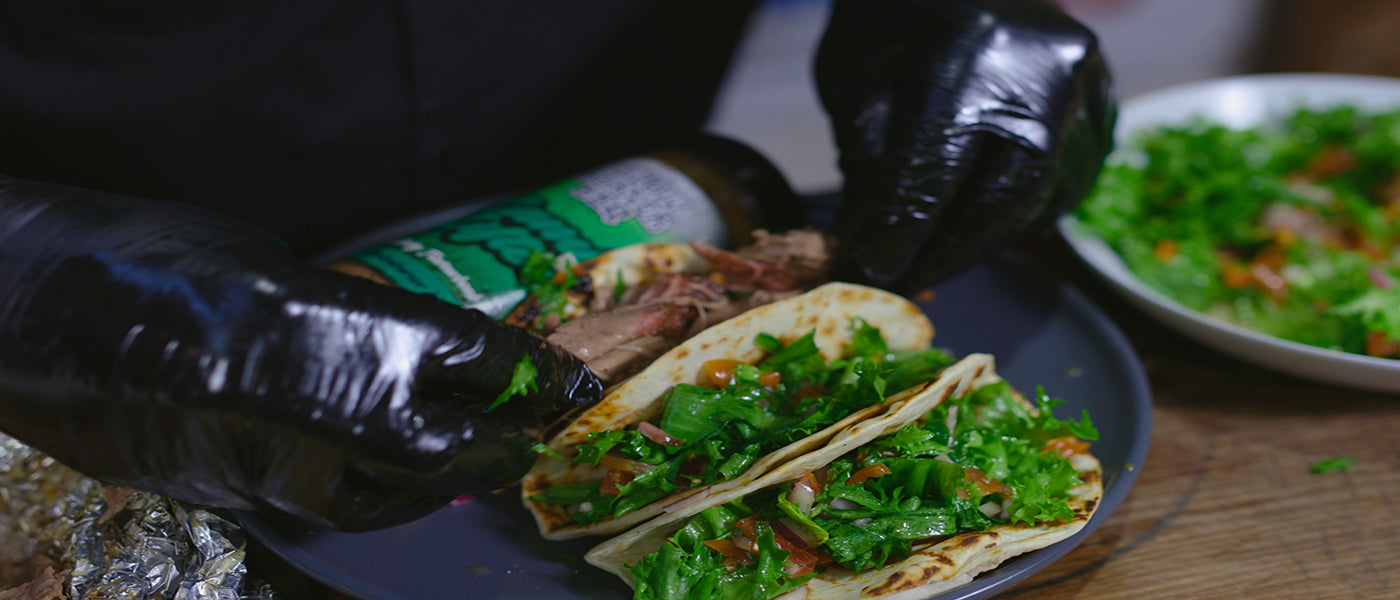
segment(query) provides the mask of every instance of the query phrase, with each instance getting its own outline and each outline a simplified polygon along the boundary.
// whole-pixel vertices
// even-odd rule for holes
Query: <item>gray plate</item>
[[[983,352],[995,354],[1001,375],[1028,393],[1041,384],[1051,396],[1067,400],[1056,412],[1064,418],[1087,408],[1102,435],[1092,448],[1103,464],[1106,490],[1095,516],[1081,533],[1058,544],[1010,560],[966,585],[936,597],[940,600],[986,598],[1009,588],[1066,554],[1105,521],[1125,497],[1145,459],[1150,433],[1150,393],[1139,358],[1115,325],[1076,289],[1048,278],[1011,259],[997,259],[938,286],[936,300],[922,305],[936,325],[936,344],[960,354]],[[422,600],[431,598],[613,600],[629,597],[631,591],[616,578],[584,563],[581,557],[594,541],[550,542],[541,539],[513,489],[499,496],[483,497],[438,511],[422,520],[386,530],[352,534],[268,521],[251,514],[238,515],[248,532],[290,564],[330,587],[360,600]]]

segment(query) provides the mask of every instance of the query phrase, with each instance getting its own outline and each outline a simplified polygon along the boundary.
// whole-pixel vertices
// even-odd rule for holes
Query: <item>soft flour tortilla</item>
[[[642,372],[610,390],[602,401],[590,408],[548,442],[548,448],[562,457],[572,457],[589,432],[623,429],[660,417],[664,396],[679,383],[697,383],[703,363],[712,359],[726,358],[753,363],[768,354],[754,342],[758,333],[768,333],[787,343],[815,330],[815,341],[823,357],[829,361],[842,357],[852,336],[851,321],[855,316],[880,329],[890,350],[927,349],[933,336],[933,326],[920,308],[903,297],[873,288],[845,283],[831,283],[797,296],[756,308],[711,327],[662,355]],[[746,472],[731,480],[702,488],[678,491],[665,498],[617,518],[609,518],[581,527],[570,518],[566,507],[529,500],[553,485],[602,479],[606,468],[572,463],[543,453],[522,481],[522,497],[545,539],[561,539],[620,532],[665,512],[667,506],[697,494],[709,496],[742,486],[774,467],[823,446],[835,433],[884,410],[880,404],[860,411],[823,430],[757,460]]]
[[[834,566],[807,581],[807,600],[867,599],[910,600],[926,598],[972,581],[977,574],[990,570],[1013,556],[1048,546],[1080,531],[1091,517],[1103,493],[1101,468],[1098,460],[1086,452],[1071,456],[1072,465],[1083,474],[1083,482],[1071,490],[1070,506],[1076,515],[1070,521],[1034,525],[1000,525],[986,531],[958,534],[915,550],[902,561],[859,574]],[[986,355],[972,355],[945,371],[938,381],[914,395],[897,400],[888,412],[856,424],[834,436],[824,447],[776,468],[743,487],[730,489],[671,513],[596,546],[584,556],[589,563],[620,576],[631,585],[636,584],[628,567],[656,550],[693,515],[709,507],[723,504],[770,486],[779,485],[816,470],[864,444],[914,422],[944,400],[1001,380],[995,373],[992,358]]]

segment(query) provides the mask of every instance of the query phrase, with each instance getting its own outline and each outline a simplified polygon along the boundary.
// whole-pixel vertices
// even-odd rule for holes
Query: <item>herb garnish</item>
[[[1077,420],[1057,420],[1050,411],[1060,403],[1037,390],[1037,411],[1028,410],[1002,381],[948,401],[931,411],[920,424],[912,424],[848,453],[818,471],[825,483],[808,510],[794,513],[797,507],[790,499],[792,484],[757,491],[742,499],[699,512],[656,551],[630,568],[638,580],[635,599],[685,598],[686,589],[704,589],[716,597],[761,599],[798,586],[811,576],[791,561],[799,552],[821,564],[832,562],[857,572],[880,567],[908,556],[916,543],[1011,523],[1039,523],[1073,519],[1068,492],[1083,481],[1067,456],[1088,446],[1076,440],[1097,440],[1097,432],[1085,413]],[[746,540],[738,525],[750,514],[761,524],[775,522],[814,543],[790,552],[759,541],[752,552],[722,554],[723,540]],[[876,476],[861,476],[879,464]]]
[[[538,373],[529,355],[524,355],[515,365],[512,374],[511,380],[507,386],[483,412],[489,412],[502,405],[515,396],[523,396],[529,393],[538,391],[538,385],[536,379]]]
[[[568,319],[565,310],[570,302],[564,293],[577,285],[579,281],[572,268],[576,263],[571,254],[555,255],[531,249],[530,254],[520,268],[519,273],[527,295],[534,298],[538,304],[538,317],[533,321],[535,329],[542,329],[544,321],[543,317],[550,314],[558,315],[561,320]]]
[[[1247,129],[1233,129],[1201,120],[1186,125],[1141,132],[1118,155],[1123,158],[1103,170],[1095,189],[1077,211],[1079,223],[1110,244],[1136,276],[1153,289],[1194,310],[1291,341],[1372,356],[1400,358],[1400,134],[1400,110],[1370,115],[1348,105],[1324,110],[1297,110],[1281,123]]]
[[[1335,457],[1320,461],[1311,465],[1310,471],[1317,474],[1346,471],[1352,467],[1356,459],[1353,457],[1344,456],[1340,457]]]
[[[636,429],[591,432],[577,449],[574,463],[593,464],[624,459],[631,472],[610,474],[611,482],[594,481],[555,485],[530,499],[544,503],[574,506],[573,519],[582,525],[625,514],[682,489],[698,487],[737,477],[762,456],[823,429],[856,411],[883,401],[890,394],[933,378],[953,361],[951,354],[941,348],[890,352],[877,328],[857,318],[853,322],[854,336],[846,356],[828,364],[818,352],[814,331],[786,343],[768,334],[759,334],[756,343],[771,353],[756,364],[733,364],[728,384],[721,387],[679,384],[668,393],[657,427],[679,442],[660,443]]]

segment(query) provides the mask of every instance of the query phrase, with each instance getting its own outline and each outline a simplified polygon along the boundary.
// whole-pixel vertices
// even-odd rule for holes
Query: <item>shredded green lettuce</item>
[[[1400,202],[1400,110],[1371,114],[1348,105],[1322,110],[1300,109],[1279,123],[1237,131],[1205,120],[1140,132],[1118,152],[1076,214],[1080,225],[1107,242],[1142,282],[1187,307],[1278,337],[1323,348],[1400,358]]]
[[[1343,457],[1335,457],[1320,461],[1310,466],[1310,472],[1319,474],[1345,471],[1350,469],[1355,462],[1355,457]]]
[[[755,342],[770,353],[755,365],[738,365],[732,383],[720,389],[682,383],[667,393],[657,426],[682,443],[671,445],[659,443],[634,430],[599,431],[588,434],[573,462],[596,465],[605,453],[651,465],[647,472],[618,487],[619,494],[606,494],[594,481],[592,495],[571,487],[557,493],[552,489],[531,498],[539,502],[570,505],[574,521],[584,525],[633,511],[679,489],[704,486],[739,476],[762,456],[826,428],[858,410],[884,401],[889,394],[932,378],[953,362],[952,354],[942,349],[890,352],[878,329],[861,320],[854,320],[853,338],[844,357],[827,363],[820,354],[812,331],[786,343],[769,334],[758,334]],[[772,389],[759,381],[765,372],[779,372],[781,383]]]
[[[572,268],[574,262],[571,255],[560,256],[531,249],[530,253],[520,268],[519,276],[527,295],[534,297],[538,303],[539,314],[530,325],[537,329],[542,328],[544,321],[542,317],[552,314],[556,315],[562,320],[568,320],[564,312],[570,302],[564,293],[580,283]]]
[[[908,556],[915,544],[963,532],[982,531],[998,525],[1017,523],[1031,524],[1073,519],[1069,491],[1083,481],[1065,456],[1045,449],[1048,442],[1068,436],[1094,441],[1099,435],[1085,412],[1074,419],[1057,419],[1052,410],[1061,403],[1037,389],[1035,409],[1026,408],[1006,382],[997,382],[949,400],[927,414],[921,423],[911,424],[838,458],[820,472],[827,482],[806,513],[790,500],[791,484],[755,491],[742,499],[702,510],[656,551],[629,567],[638,578],[635,599],[683,598],[687,585],[726,597],[769,598],[794,584],[779,570],[766,565],[786,559],[787,552],[761,544],[755,565],[725,568],[721,555],[703,541],[728,539],[736,533],[735,521],[756,514],[759,524],[781,520],[802,529],[813,542],[810,549],[855,572],[879,568]],[[985,491],[970,481],[968,468],[984,472],[1011,492]],[[890,472],[864,481],[851,481],[851,475],[878,463]],[[743,586],[731,583],[736,577],[752,580]]]
[[[530,393],[538,391],[538,385],[536,380],[538,372],[529,355],[524,355],[514,366],[511,379],[509,383],[483,412],[489,412],[504,404],[512,398],[518,396],[524,396]]]

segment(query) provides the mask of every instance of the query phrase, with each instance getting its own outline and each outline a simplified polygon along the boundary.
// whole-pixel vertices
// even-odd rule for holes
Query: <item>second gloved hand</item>
[[[0,430],[95,478],[207,505],[273,511],[344,529],[366,529],[407,521],[439,508],[461,493],[485,491],[512,483],[534,462],[532,448],[548,424],[573,408],[598,400],[602,387],[581,362],[524,331],[500,325],[483,315],[421,296],[305,265],[260,231],[183,206],[0,178]]]
[[[909,293],[948,276],[1010,239],[1045,225],[1082,198],[1092,184],[1110,147],[1115,111],[1107,72],[1094,35],[1047,0],[837,0],[817,57],[817,86],[833,125],[845,180],[840,234],[847,249],[838,276]]]

